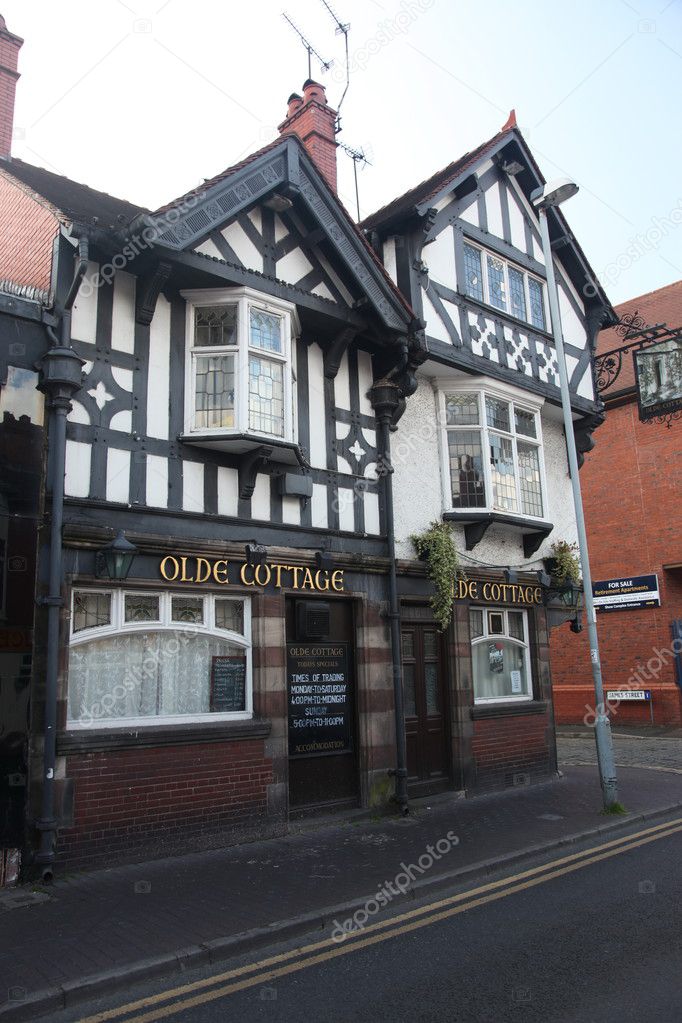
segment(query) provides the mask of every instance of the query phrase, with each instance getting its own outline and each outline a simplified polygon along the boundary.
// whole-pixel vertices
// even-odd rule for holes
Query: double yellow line
[[[82,1019],[79,1023],[108,1023],[114,1021],[129,1023],[153,1023],[234,993],[270,982],[279,978],[433,924],[467,911],[576,871],[590,865],[678,833],[682,830],[682,817],[632,834],[489,883],[365,927],[341,943],[326,939],[194,982],[176,987]]]

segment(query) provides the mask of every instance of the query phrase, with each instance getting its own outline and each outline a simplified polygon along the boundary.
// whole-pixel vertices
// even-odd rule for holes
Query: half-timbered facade
[[[416,391],[409,399],[393,448],[397,554],[399,558],[408,769],[413,791],[453,786],[471,791],[529,782],[550,775],[556,766],[547,628],[560,614],[546,611],[547,594],[536,573],[554,540],[576,540],[561,411],[556,353],[552,338],[545,268],[537,216],[529,196],[544,180],[512,116],[499,134],[366,219],[363,225],[389,272],[425,326]],[[601,414],[594,387],[593,361],[596,333],[614,314],[560,211],[552,211],[550,222],[578,448],[587,451]],[[416,561],[411,536],[423,533],[435,520],[452,524],[465,577],[457,585],[452,627],[439,637],[428,604],[423,562]]]

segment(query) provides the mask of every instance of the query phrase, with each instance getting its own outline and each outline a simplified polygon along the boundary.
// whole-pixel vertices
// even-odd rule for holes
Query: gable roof
[[[615,311],[619,318],[627,323],[632,319],[641,320],[645,326],[654,326],[665,323],[672,329],[682,328],[682,280],[629,300],[616,306]],[[631,350],[623,354],[621,369],[613,384],[602,392],[602,397],[608,399],[609,395],[635,388],[634,364]],[[597,356],[616,350],[630,343],[629,339],[614,328],[601,330],[597,343]]]
[[[88,186],[42,168],[34,166],[16,158],[0,158],[0,171],[12,177],[23,186],[25,190],[47,201],[63,221],[91,224],[96,217],[99,228],[114,227],[119,230],[141,214],[147,212],[144,208],[92,188]]]

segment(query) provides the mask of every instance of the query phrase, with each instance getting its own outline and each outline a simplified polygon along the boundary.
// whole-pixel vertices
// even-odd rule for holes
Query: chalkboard
[[[242,656],[213,656],[211,670],[210,710],[216,712],[245,711],[245,701],[246,679],[246,658]]]
[[[289,643],[287,650],[287,674],[289,749],[289,756],[316,756],[353,751],[353,723],[351,682],[349,676],[347,644],[340,642],[318,643]]]

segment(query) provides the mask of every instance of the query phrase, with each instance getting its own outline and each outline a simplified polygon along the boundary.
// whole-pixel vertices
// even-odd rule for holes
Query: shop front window
[[[249,718],[252,710],[251,675],[250,616],[249,600],[227,599],[210,594],[192,595],[174,593],[79,589],[73,592],[69,657],[67,726],[71,728],[200,721],[206,717]]]
[[[472,607],[469,611],[475,704],[530,700],[532,696],[532,684],[530,666],[527,613],[523,611]]]

